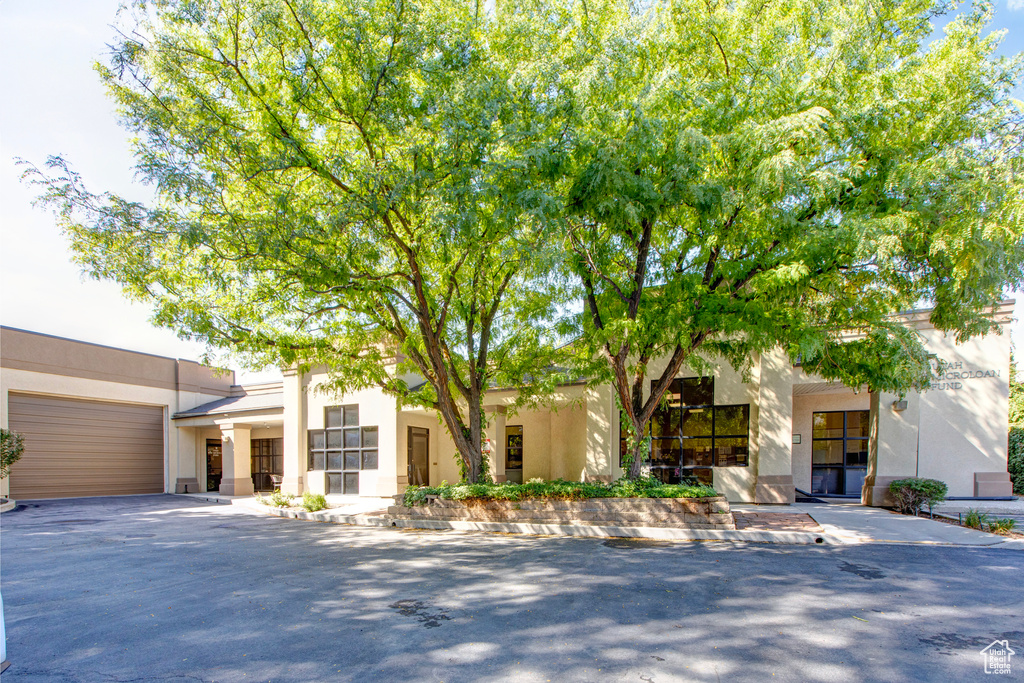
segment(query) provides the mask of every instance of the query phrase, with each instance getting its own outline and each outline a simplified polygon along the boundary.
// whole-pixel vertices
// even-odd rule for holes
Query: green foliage
[[[991,533],[1004,534],[1014,531],[1016,520],[1012,518],[990,518],[988,521],[988,529]]]
[[[450,500],[495,500],[518,501],[531,499],[580,500],[594,498],[630,498],[635,497],[658,498],[688,498],[711,497],[719,495],[712,487],[700,485],[667,485],[653,478],[628,479],[624,478],[609,484],[598,482],[573,482],[560,479],[551,481],[533,479],[523,484],[510,483],[492,484],[460,484],[452,485],[445,482],[438,486],[428,487],[409,486],[405,493],[405,506],[413,506],[425,503],[428,495]]]
[[[322,494],[315,494],[308,491],[303,493],[301,506],[306,510],[310,512],[315,512],[327,508],[327,502],[326,497]]]
[[[719,362],[747,371],[753,359],[774,349],[802,362],[804,371],[853,386],[897,392],[929,386],[934,370],[918,333],[901,324],[898,313],[932,302],[931,323],[961,340],[996,328],[987,311],[1021,280],[1024,251],[1022,208],[1024,113],[1011,96],[1024,62],[994,57],[999,37],[984,32],[992,7],[983,3],[949,21],[936,41],[933,21],[953,6],[929,0],[878,4],[867,0],[792,0],[787,2],[678,0],[627,13],[614,4],[594,4],[582,40],[565,49],[565,93],[572,146],[554,179],[553,197],[565,205],[567,238],[566,273],[577,285],[586,310],[579,323],[578,362],[595,382],[612,382],[633,434],[641,434],[671,380],[685,366],[700,372]],[[633,457],[631,473],[638,475],[642,459]]]
[[[1009,392],[1008,471],[1010,475],[1014,493],[1018,495],[1024,495],[1024,384],[1018,379],[1015,360],[1011,354]]]
[[[938,480],[912,477],[893,481],[889,486],[889,490],[895,501],[895,508],[903,513],[918,514],[923,506],[927,506],[930,513],[934,506],[942,502],[948,493],[948,488],[946,484]]]
[[[1013,488],[1013,492],[1018,495],[1024,495],[1024,426],[1015,425],[1010,427],[1008,438],[1008,468]]]
[[[229,351],[250,366],[326,367],[331,378],[320,389],[343,392],[378,387],[402,403],[438,410],[473,481],[481,477],[482,392],[494,384],[520,386],[519,402],[544,394],[557,379],[551,318],[561,286],[549,277],[557,254],[533,180],[559,130],[553,116],[558,70],[546,61],[550,45],[573,20],[571,14],[522,11],[515,2],[499,3],[500,17],[481,12],[479,4],[441,0],[356,3],[325,0],[155,0],[121,14],[125,25],[108,64],[96,66],[126,125],[134,134],[138,176],[156,192],[151,206],[89,190],[63,159],[51,158],[49,175],[32,168],[27,173],[56,211],[79,262],[94,276],[119,282],[129,295],[152,304],[157,323]]]
[[[963,518],[963,525],[967,527],[979,530],[986,530],[991,533],[1006,534],[1014,530],[1016,522],[1013,518],[998,518],[972,508],[967,511]]]
[[[266,497],[257,492],[254,496],[258,502],[265,505],[282,508],[291,506],[295,498],[294,494],[282,492],[279,488],[270,495]]]
[[[973,508],[969,508],[963,518],[963,525],[970,528],[981,529],[989,523],[989,515]]]
[[[10,474],[10,470],[13,464],[21,458],[24,448],[24,437],[20,434],[4,428],[0,428],[0,479],[7,478]]]

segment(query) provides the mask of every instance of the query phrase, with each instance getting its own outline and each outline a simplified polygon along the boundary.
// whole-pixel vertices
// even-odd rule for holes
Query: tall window
[[[325,430],[309,430],[309,446],[308,471],[325,471],[325,489],[327,493],[359,494],[359,470],[376,470],[378,466],[378,426],[360,426],[358,405],[325,407]]]
[[[866,475],[868,446],[869,411],[837,411],[833,412],[814,412],[812,418],[812,494],[859,495]]]
[[[253,439],[250,441],[251,471],[255,491],[274,491],[272,475],[283,475],[283,438],[271,438],[269,439]]]
[[[673,381],[661,405],[652,417],[648,433],[652,437],[650,463],[653,476],[667,483],[677,483],[686,478],[694,478],[703,483],[712,483],[712,467],[748,466],[749,462],[749,405],[714,405],[714,378],[681,378]],[[620,446],[620,453],[625,451],[624,441]]]

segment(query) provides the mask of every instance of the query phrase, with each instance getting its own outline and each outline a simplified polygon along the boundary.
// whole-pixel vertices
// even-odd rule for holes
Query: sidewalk
[[[885,509],[866,507],[856,504],[831,504],[799,503],[787,507],[795,511],[807,512],[828,533],[836,535],[846,543],[907,543],[976,546],[998,546],[1010,548],[1024,549],[1024,541],[913,516],[896,514]]]
[[[223,496],[212,494],[178,494],[196,499],[242,506],[254,512],[301,520],[360,526],[524,534],[611,538],[619,537],[658,540],[744,541],[758,543],[839,545],[873,543],[899,543],[988,547],[1024,550],[1024,541],[921,518],[895,514],[885,509],[864,507],[858,504],[816,504],[770,505],[732,504],[733,512],[747,520],[745,527],[734,530],[719,530],[491,522],[391,519],[385,515],[392,499],[336,497],[330,501],[333,507],[313,513],[297,508],[274,508],[260,504],[251,496]],[[816,524],[806,523],[808,518]]]

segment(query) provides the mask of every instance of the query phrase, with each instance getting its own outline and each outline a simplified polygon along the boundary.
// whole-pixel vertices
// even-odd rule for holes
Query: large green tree
[[[1021,61],[993,58],[999,35],[985,35],[990,8],[984,3],[950,21],[936,38],[933,21],[949,7],[932,0],[675,0],[636,11],[618,4],[596,4],[563,58],[575,62],[562,81],[572,114],[558,192],[569,220],[568,270],[579,284],[585,305],[577,348],[594,381],[612,381],[632,441],[630,475],[638,476],[645,451],[644,430],[683,364],[703,370],[724,361],[744,371],[759,353],[781,347],[808,371],[852,386],[895,391],[927,386],[932,371],[918,334],[901,324],[897,313],[923,304],[934,306],[931,322],[961,339],[995,329],[985,311],[1022,278],[1022,111],[1008,95],[1021,76]]]
[[[326,366],[336,390],[379,387],[404,403],[437,409],[451,434],[467,479],[476,482],[487,474],[481,451],[484,391],[494,383],[543,387],[550,363],[547,321],[555,288],[544,276],[552,256],[530,179],[549,152],[552,71],[544,58],[560,27],[557,20],[504,2],[500,15],[483,13],[478,3],[437,0],[189,0],[153,0],[125,9],[123,37],[113,46],[111,62],[97,67],[135,140],[138,174],[156,193],[148,205],[89,190],[63,159],[51,158],[48,170],[28,169],[54,208],[80,262],[96,277],[118,281],[129,295],[154,304],[156,322],[239,355],[253,365]]]

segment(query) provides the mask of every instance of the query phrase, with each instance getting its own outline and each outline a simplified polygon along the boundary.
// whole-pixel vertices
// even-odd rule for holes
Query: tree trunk
[[[471,449],[467,463],[467,483],[480,483],[484,478],[482,447],[483,443],[483,430],[482,409],[478,398],[469,407],[469,445]]]

